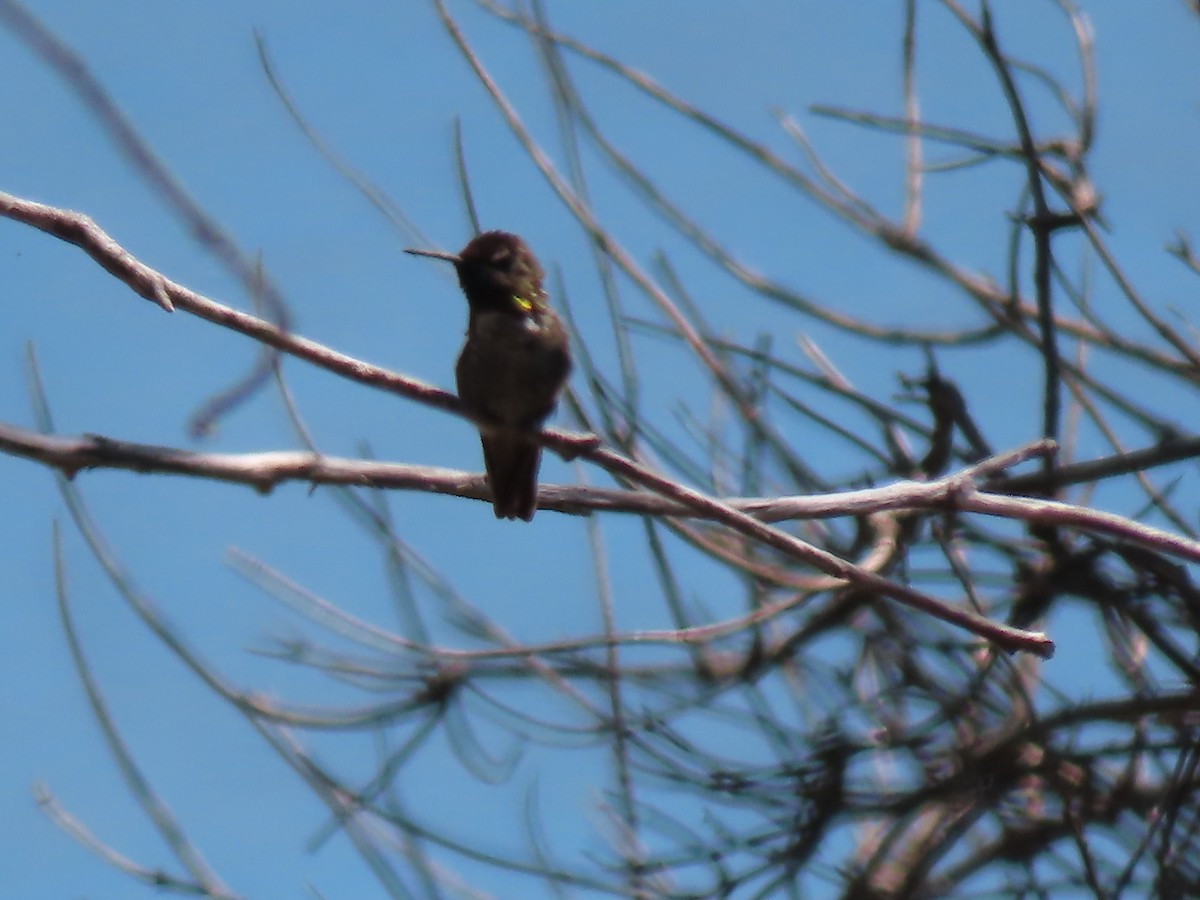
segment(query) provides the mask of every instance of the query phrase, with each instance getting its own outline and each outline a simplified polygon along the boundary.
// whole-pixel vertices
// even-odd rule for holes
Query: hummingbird
[[[544,271],[527,245],[519,236],[501,231],[489,231],[476,236],[457,254],[411,249],[407,253],[452,261],[470,309],[466,339],[455,366],[458,395],[468,411],[486,421],[529,431],[539,430],[553,410],[572,367],[567,333],[557,314],[551,309],[543,285]],[[487,478],[492,492],[496,518],[532,520],[536,509],[541,446],[517,434],[480,433]]]

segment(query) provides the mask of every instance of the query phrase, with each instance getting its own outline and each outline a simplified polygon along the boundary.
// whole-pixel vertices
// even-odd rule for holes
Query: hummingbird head
[[[546,305],[546,295],[542,285],[544,274],[539,263],[523,240],[514,234],[500,231],[489,231],[476,236],[456,255],[433,251],[409,249],[407,253],[448,260],[454,263],[460,284],[472,311],[497,311],[520,315],[528,315]]]

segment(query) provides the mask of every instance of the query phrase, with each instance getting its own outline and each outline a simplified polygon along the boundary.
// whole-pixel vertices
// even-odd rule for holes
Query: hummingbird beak
[[[457,266],[462,261],[458,255],[441,251],[427,250],[412,248],[407,248],[403,251],[411,255],[427,257],[449,261]]]

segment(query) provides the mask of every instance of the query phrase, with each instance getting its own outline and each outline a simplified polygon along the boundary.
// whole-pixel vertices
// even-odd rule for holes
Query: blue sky
[[[605,368],[616,371],[609,329],[585,242],[519,150],[426,3],[328,4],[250,1],[206,4],[40,2],[29,7],[74,50],[201,206],[267,268],[287,297],[298,332],[358,357],[449,387],[466,313],[447,268],[402,254],[412,240],[389,226],[306,144],[275,99],[256,61],[255,29],[303,112],[348,161],[387,191],[439,246],[457,250],[469,236],[450,153],[453,117],[460,117],[483,224],[522,233],[543,260],[561,270],[579,328]],[[133,752],[221,875],[244,896],[299,896],[309,883],[331,898],[383,896],[340,836],[308,855],[302,846],[325,823],[321,809],[236,715],[211,697],[126,609],[70,524],[48,471],[0,455],[0,558],[6,623],[0,631],[0,716],[8,732],[0,758],[0,873],[11,897],[148,896],[55,830],[35,809],[29,786],[38,779],[114,848],[152,866],[168,857],[121,785],[73,674],[54,603],[51,523],[61,523],[72,604],[86,652]],[[238,487],[100,471],[77,481],[123,563],[196,648],[238,684],[307,703],[346,698],[324,683],[244,652],[302,631],[295,618],[224,565],[227,549],[236,546],[363,618],[393,621],[379,555],[327,494],[286,487],[265,498]],[[808,115],[816,102],[898,113],[898,2],[858,15],[841,4],[801,3],[621,2],[548,4],[553,21],[794,158],[770,111],[794,112],[842,177],[887,210],[899,209],[902,160],[898,143]],[[106,276],[78,250],[8,221],[0,221],[3,323],[0,333],[0,420],[32,427],[24,356],[34,344],[59,430],[186,447],[188,415],[244,371],[254,353],[249,341],[183,315],[164,315]],[[767,183],[746,161],[659,113],[609,76],[579,67],[580,82],[609,133],[748,264],[861,316],[941,325],[974,321],[931,280],[876,252],[849,229]],[[1092,167],[1122,260],[1149,296],[1186,312],[1197,283],[1161,252],[1177,228],[1199,230],[1200,180],[1191,175],[1200,138],[1200,23],[1180,3],[1147,5],[1108,0],[1085,4],[1096,28],[1102,112]],[[200,293],[248,309],[245,293],[163,208],[60,79],[3,28],[0,35],[0,191],[85,212],[142,260]],[[403,493],[392,498],[399,532],[464,594],[524,640],[555,639],[600,628],[584,522],[543,513],[527,528],[494,521],[483,504]],[[798,364],[797,335],[812,337],[867,391],[890,397],[897,370],[920,371],[917,351],[872,366],[853,341],[764,302],[747,309],[729,280],[708,276],[694,254],[598,166],[593,173],[597,212],[642,263],[666,249],[719,330],[744,340],[765,332]],[[478,470],[478,443],[467,424],[289,362],[285,372],[322,450],[352,456],[364,440],[380,458]],[[536,782],[545,813],[564,841],[589,842],[607,762],[597,750],[566,771],[532,753],[504,789],[464,779],[454,760],[422,759],[405,784],[406,800],[445,825],[510,848],[521,844],[496,813]],[[918,78],[928,118],[1006,135],[1003,106],[977,56],[944,11],[924,4]],[[996,271],[1012,182],[964,174],[930,181],[926,228],[970,265]],[[453,4],[489,67],[537,135],[556,148],[553,116],[526,40],[463,3]],[[996,4],[1001,37],[1077,85],[1064,23],[1037,3]],[[648,574],[636,521],[604,520],[605,539],[623,563],[613,572],[621,628],[665,627],[661,605],[640,602]],[[232,414],[201,448],[233,452],[296,447],[278,396],[268,390]],[[948,354],[943,361],[982,407],[1038,387],[1036,360]],[[680,401],[705,410],[703,375],[680,351],[645,340],[648,408],[668,421]],[[997,447],[1034,438],[1038,423],[1019,414],[989,421]],[[690,589],[718,610],[733,579],[705,570]],[[370,742],[351,750],[323,736],[314,742],[364,774],[370,771]],[[1194,423],[1195,396],[1164,395],[1159,407]],[[463,863],[462,874],[506,896],[497,876]],[[548,458],[543,478],[570,482],[579,470]],[[1054,665],[1076,666],[1089,650],[1063,642]],[[1094,436],[1084,435],[1080,456],[1104,451]],[[1110,294],[1112,318],[1128,316]]]

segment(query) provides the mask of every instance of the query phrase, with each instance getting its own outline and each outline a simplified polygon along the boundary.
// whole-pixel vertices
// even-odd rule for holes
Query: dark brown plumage
[[[538,430],[551,413],[572,366],[566,329],[548,304],[541,267],[521,237],[505,232],[491,231],[478,235],[457,255],[414,250],[407,252],[444,259],[455,263],[458,278],[469,305],[468,335],[455,367],[458,393],[465,406],[479,417],[525,430]],[[499,518],[532,520],[537,504],[537,478],[541,455],[540,446],[519,435],[481,435],[485,466],[493,495],[494,514]]]

